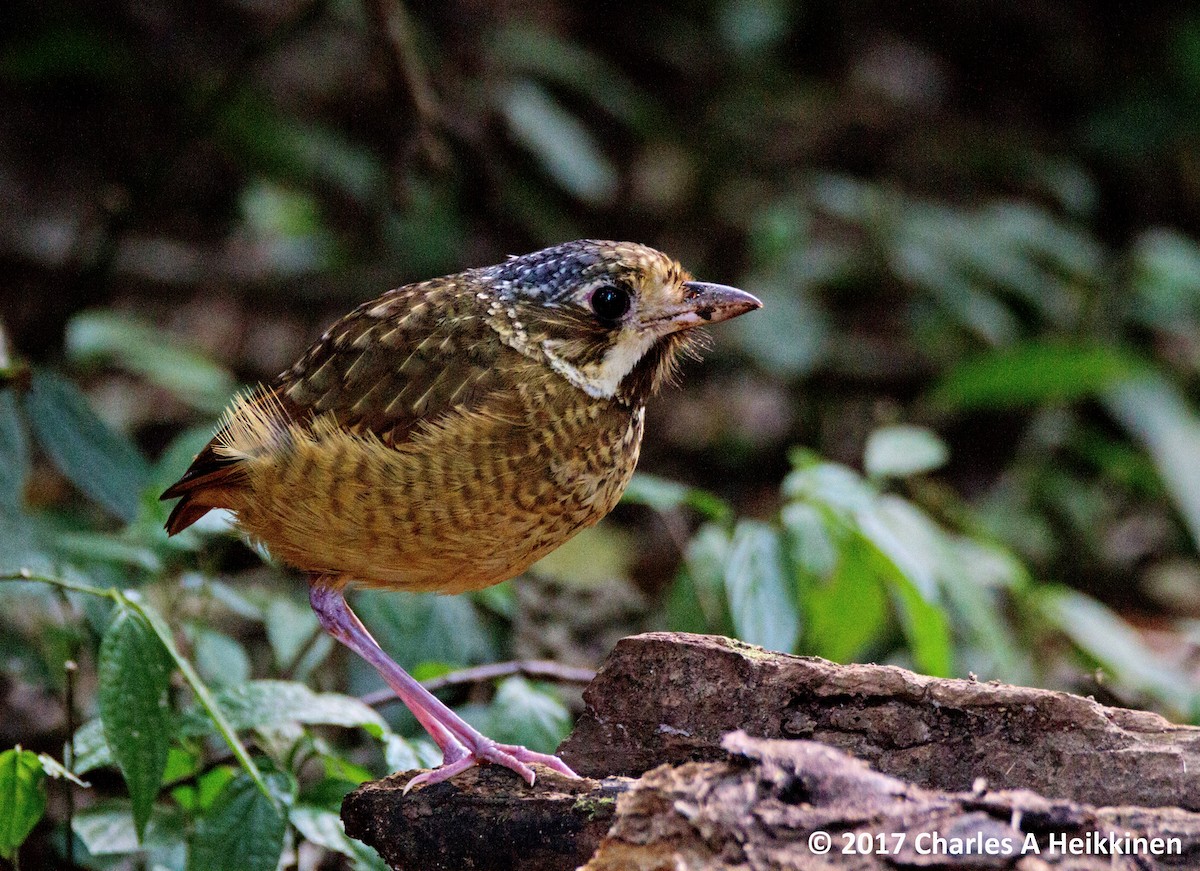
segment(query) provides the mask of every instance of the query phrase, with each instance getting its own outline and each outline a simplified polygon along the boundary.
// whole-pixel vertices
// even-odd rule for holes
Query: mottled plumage
[[[181,497],[167,525],[175,534],[214,506],[234,510],[239,526],[279,558],[310,573],[314,606],[328,629],[369,658],[375,656],[340,597],[346,583],[451,593],[480,588],[510,578],[613,509],[637,464],[646,401],[671,375],[695,325],[732,317],[759,306],[751,296],[727,287],[694,283],[678,263],[658,251],[630,243],[580,241],[388,292],[339,320],[272,385],[241,397],[231,407],[218,434],[164,498]],[[519,753],[512,765],[438,711],[429,728],[445,752],[447,767],[425,779],[440,779],[481,757],[527,772]],[[406,697],[408,685],[398,691],[411,707],[427,701]],[[388,678],[395,663],[377,664]]]

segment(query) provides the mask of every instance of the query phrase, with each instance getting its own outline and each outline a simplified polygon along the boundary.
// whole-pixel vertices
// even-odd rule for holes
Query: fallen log
[[[1155,714],[1112,708],[1069,694],[965,680],[938,680],[888,666],[841,666],[817,659],[777,654],[722,638],[653,632],[621,641],[585,693],[586,711],[560,751],[579,772],[605,779],[572,781],[542,768],[532,789],[502,769],[478,769],[402,794],[413,772],[365,785],[346,798],[342,812],[348,833],[374,846],[393,868],[547,871],[585,867],[587,871],[814,868],[1200,868],[1200,780],[1200,728],[1172,725]],[[810,837],[827,834],[829,852],[814,851]]]
[[[773,871],[780,869],[854,868],[1029,869],[1059,867],[1080,871],[1120,868],[1150,869],[1200,866],[1200,814],[1174,809],[1096,808],[1065,801],[1052,801],[1028,791],[950,793],[919,788],[874,771],[837,750],[809,741],[756,739],[736,731],[723,742],[733,757],[721,762],[658,767],[641,778],[619,799],[615,824],[581,871]]]
[[[1098,805],[1176,806],[1200,811],[1200,727],[1175,725],[1156,714],[1106,706],[1068,693],[976,681],[935,679],[892,666],[836,664],[822,659],[774,653],[727,638],[677,633],[648,633],[621,640],[584,693],[586,709],[560,750],[562,756],[579,774],[637,776],[658,765],[723,759],[722,736],[738,729],[759,737],[811,739],[843,750],[884,773],[929,788],[965,792],[981,777],[994,789],[1025,788],[1047,796]]]

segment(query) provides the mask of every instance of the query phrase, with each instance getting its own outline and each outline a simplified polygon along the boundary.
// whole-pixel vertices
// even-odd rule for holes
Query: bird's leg
[[[310,583],[310,602],[323,628],[373,666],[431,736],[443,753],[443,766],[412,778],[406,789],[418,784],[439,782],[483,761],[499,764],[515,771],[531,785],[534,781],[534,773],[527,763],[538,762],[570,777],[579,777],[557,757],[528,750],[523,747],[499,744],[474,729],[386,655],[345,601],[342,585],[319,576]]]

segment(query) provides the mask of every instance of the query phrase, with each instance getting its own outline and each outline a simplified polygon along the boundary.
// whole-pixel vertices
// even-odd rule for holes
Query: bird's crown
[[[637,243],[583,240],[561,244],[474,271],[479,282],[488,288],[488,319],[503,341],[525,355],[542,360],[577,387],[594,397],[639,405],[673,375],[679,357],[699,345],[691,327],[736,316],[761,305],[754,297],[732,288],[695,282],[677,261],[656,250]]]

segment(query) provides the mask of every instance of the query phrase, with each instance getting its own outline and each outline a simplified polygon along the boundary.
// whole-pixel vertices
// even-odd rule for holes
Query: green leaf
[[[29,469],[29,450],[24,425],[19,412],[13,387],[0,388],[0,514],[6,509],[14,512],[19,511],[23,504],[23,488]]]
[[[152,490],[156,501],[158,495],[182,476],[198,453],[203,449],[212,438],[214,430],[212,424],[187,429],[173,439],[159,457],[153,469]]]
[[[600,149],[588,128],[540,86],[529,80],[522,80],[506,88],[500,96],[501,108],[513,137],[537,158],[548,175],[570,194],[589,205],[600,206],[610,202],[617,193],[619,178],[616,168]]]
[[[309,641],[320,628],[316,617],[312,609],[289,598],[275,596],[269,602],[266,609],[265,626],[269,643],[274,654],[276,665],[281,670],[291,669]]]
[[[410,671],[422,662],[432,660],[463,666],[492,660],[495,652],[489,636],[469,600],[465,597],[368,590],[358,594],[355,599],[355,608],[385,651],[402,667]],[[353,666],[375,673],[366,663]],[[376,683],[380,680],[372,677],[369,682]]]
[[[686,506],[693,509],[703,517],[710,520],[723,520],[732,514],[731,508],[716,495],[702,489],[694,488],[664,478],[639,472],[634,475],[622,497],[622,501],[628,504],[644,505],[660,512],[665,512]]]
[[[1179,330],[1200,320],[1200,246],[1192,239],[1172,230],[1156,228],[1143,234],[1134,245],[1132,286],[1137,296],[1137,305],[1133,307],[1132,315],[1142,322],[1166,330]]]
[[[806,623],[803,649],[807,652],[839,662],[855,661],[879,638],[888,619],[888,601],[882,580],[871,564],[872,551],[859,535],[846,536],[840,550],[838,566],[827,580],[803,576],[803,609]]]
[[[934,391],[931,398],[936,404],[956,410],[984,408],[1009,408],[1092,398],[1147,370],[1146,365],[1135,354],[1121,348],[1102,345],[1072,345],[1043,342],[1032,342],[1022,346],[991,352],[963,362],[952,370]]]
[[[83,394],[71,383],[47,371],[34,369],[31,388],[24,399],[31,425],[39,443],[58,469],[83,492],[122,520],[131,521],[138,515],[141,494],[150,480],[149,466],[133,444],[108,428],[92,410]]]
[[[166,766],[173,725],[168,693],[171,668],[163,646],[146,620],[132,609],[119,605],[101,643],[98,666],[98,699],[105,740],[129,787],[136,829],[139,837],[144,833]]]
[[[137,568],[153,573],[160,571],[162,566],[160,557],[151,549],[122,537],[104,533],[87,531],[62,531],[53,538],[54,551],[78,565],[100,562]]]
[[[386,763],[390,771],[406,771],[422,767],[422,761],[414,742],[393,733],[386,736],[384,746]]]
[[[241,685],[249,680],[251,672],[250,658],[242,644],[227,634],[208,628],[197,628],[193,642],[194,660],[197,671],[214,687]]]
[[[1196,461],[1200,454],[1200,417],[1179,388],[1162,377],[1149,376],[1119,385],[1104,396],[1105,405],[1113,415],[1147,450],[1171,498],[1183,519],[1195,544],[1200,547],[1200,465]]]
[[[574,41],[561,38],[543,29],[526,26],[509,26],[491,34],[488,41],[493,64],[533,74],[542,79],[574,90],[589,97],[604,110],[644,134],[660,133],[666,122],[653,101],[647,99],[635,84],[601,54],[593,52]]]
[[[289,820],[304,839],[326,849],[354,859],[354,868],[366,871],[387,871],[389,866],[368,846],[346,835],[339,814],[333,811],[309,805],[299,804],[289,811]]]
[[[180,346],[180,341],[134,316],[108,310],[90,310],[75,315],[68,324],[65,337],[65,347],[69,356],[82,363],[102,363],[116,365],[166,389],[179,398],[204,411],[219,412],[235,390],[235,381],[229,372],[200,353]]]
[[[725,587],[725,570],[732,545],[731,534],[722,526],[712,522],[703,524],[688,543],[685,552],[679,595],[694,594],[695,602],[709,631],[721,634],[731,634],[733,630]],[[685,602],[676,602],[675,608],[680,620],[690,609]]]
[[[201,706],[244,770],[268,799],[273,802],[274,798],[269,791],[269,786],[223,712],[209,688],[200,677],[189,659],[183,656],[177,648],[172,632],[158,612],[142,602],[140,596],[134,591],[128,591],[117,600],[135,609],[145,619],[196,697]]]
[[[864,455],[864,469],[870,478],[904,478],[922,474],[941,467],[947,462],[949,455],[947,447],[935,433],[924,427],[908,425],[895,425],[874,430],[867,438]]]
[[[79,776],[97,768],[113,763],[113,758],[104,736],[103,722],[98,717],[85,723],[77,729],[73,739],[73,772]]]
[[[794,649],[799,636],[799,617],[790,579],[785,569],[779,534],[768,525],[757,521],[742,520],[735,529],[732,546],[725,568],[724,581],[735,632],[738,638],[771,650],[789,652]]]
[[[316,693],[300,683],[278,680],[257,680],[219,690],[216,695],[217,703],[234,730],[276,728],[295,723],[310,725],[331,725],[365,728],[376,737],[381,737],[389,731],[385,721],[375,710],[352,697],[333,693]],[[211,723],[205,714],[197,709],[186,712],[181,729],[185,735],[206,734],[211,728]]]
[[[129,801],[107,800],[77,812],[72,822],[73,832],[80,840],[91,857],[114,857],[138,854],[140,863],[151,869],[181,869],[186,861],[185,823],[184,815],[177,809],[160,805],[155,807],[144,835],[139,842]],[[89,864],[85,861],[80,863],[85,867],[107,868],[115,866],[107,863]]]
[[[41,762],[36,753],[23,750],[18,747],[0,753],[0,857],[11,861],[45,811],[46,800],[42,783],[45,775]]]
[[[530,682],[519,676],[514,676],[503,681],[499,686],[490,708],[488,734],[495,740],[505,743],[516,744],[540,752],[552,753],[570,731],[571,719],[567,709],[548,687]]]
[[[783,493],[786,498],[820,504],[847,516],[872,508],[877,492],[875,488],[864,480],[858,473],[846,466],[835,463],[821,461],[814,463],[801,465],[785,477],[783,484]]]
[[[926,599],[916,585],[892,564],[892,570],[883,569],[888,586],[894,596],[902,630],[918,670],[925,674],[948,677],[953,673],[953,648],[949,624],[945,613],[937,606]],[[880,553],[882,559],[888,559]]]
[[[78,811],[72,822],[73,830],[92,856],[120,855],[136,852],[140,845],[130,806],[127,802],[111,801]]]
[[[189,855],[188,871],[275,871],[283,851],[286,822],[282,814],[245,773],[240,773],[225,786],[209,810],[198,820]]]
[[[1116,677],[1123,685],[1152,694],[1180,712],[1196,711],[1199,698],[1190,674],[1169,664],[1147,647],[1133,627],[1098,601],[1081,593],[1063,588],[1050,588],[1038,597],[1042,612],[1065,634]]]

